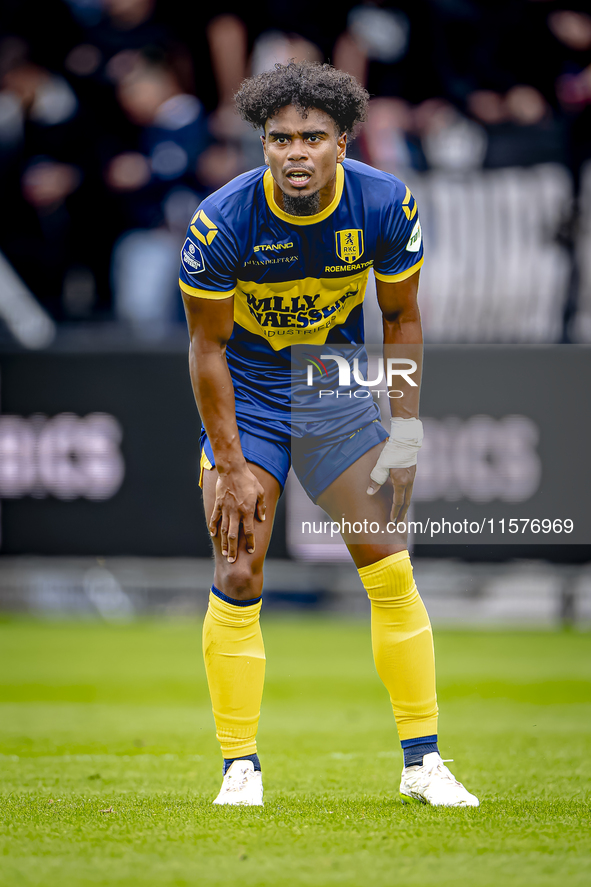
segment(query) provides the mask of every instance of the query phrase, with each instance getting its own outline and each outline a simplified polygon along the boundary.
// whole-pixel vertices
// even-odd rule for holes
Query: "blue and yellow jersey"
[[[423,247],[417,205],[409,189],[398,178],[350,159],[337,166],[336,193],[330,205],[314,216],[296,216],[285,213],[274,200],[272,175],[265,166],[241,175],[204,200],[192,218],[181,251],[180,288],[191,297],[219,300],[234,296],[234,330],[225,352],[235,388],[237,416],[256,412],[267,435],[274,420],[289,414],[291,369],[289,345],[363,344],[364,338],[362,306],[370,267],[379,281],[400,282],[415,273],[423,263]]]

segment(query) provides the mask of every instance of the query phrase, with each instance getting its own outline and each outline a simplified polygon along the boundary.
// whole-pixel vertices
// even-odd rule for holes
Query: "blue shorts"
[[[321,422],[304,437],[294,438],[287,432],[283,441],[264,439],[250,432],[241,418],[238,424],[242,451],[246,460],[262,467],[277,479],[283,489],[292,462],[297,476],[310,499],[315,502],[323,491],[349,467],[368,451],[388,438],[388,434],[378,418],[345,437],[341,436],[331,427],[329,434]],[[215,466],[213,451],[204,430],[201,437],[201,469],[200,486],[204,470]]]

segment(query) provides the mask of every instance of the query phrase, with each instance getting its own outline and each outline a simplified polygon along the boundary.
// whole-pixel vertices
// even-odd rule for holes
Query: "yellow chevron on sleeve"
[[[199,241],[205,245],[210,245],[218,232],[217,226],[211,221],[203,210],[198,210],[191,221],[190,226],[191,232],[196,236]],[[201,233],[195,225],[196,220],[200,222],[209,230],[205,234]]]
[[[207,245],[207,241],[205,236],[194,226],[196,225],[191,225],[190,228],[191,232],[196,236],[199,241],[205,245]]]
[[[413,207],[411,210],[410,206],[402,206],[402,210],[404,214],[409,221],[410,222],[416,216],[417,212],[417,204],[416,199]]]
[[[204,222],[207,227],[211,230],[217,230],[217,226],[211,221],[203,210],[200,210],[198,214],[200,220]]]
[[[402,205],[403,211],[408,220],[412,220],[417,212],[417,204],[415,199],[412,211],[409,206]]]
[[[406,186],[406,190],[404,198],[402,202],[402,209],[406,217],[409,221],[413,219],[417,212],[417,204],[408,186]],[[411,198],[415,202],[412,209],[411,211],[410,204]]]

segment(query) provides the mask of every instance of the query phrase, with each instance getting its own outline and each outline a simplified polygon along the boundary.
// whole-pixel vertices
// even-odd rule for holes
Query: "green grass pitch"
[[[589,827],[591,704],[591,635],[571,633],[436,632],[442,757],[454,759],[453,772],[482,799],[479,810],[449,810],[401,805],[397,792],[401,763],[389,702],[372,664],[368,627],[363,621],[263,617],[267,654],[267,679],[259,742],[266,792],[264,809],[213,808],[210,804],[220,785],[221,771],[202,663],[199,624],[142,622],[119,626],[90,623],[44,623],[14,620],[0,623],[0,884],[4,887],[36,885],[186,885],[400,887],[586,885],[591,883],[591,840]]]

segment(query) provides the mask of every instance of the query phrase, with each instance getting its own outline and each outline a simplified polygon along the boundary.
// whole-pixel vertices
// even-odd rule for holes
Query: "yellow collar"
[[[270,169],[266,170],[263,180],[266,199],[269,206],[273,213],[285,222],[296,225],[309,225],[318,223],[324,220],[335,210],[339,203],[341,198],[344,185],[344,171],[341,163],[338,163],[336,170],[336,183],[335,194],[330,204],[323,210],[317,214],[306,216],[297,216],[287,213],[279,207],[274,198],[274,182]]]

